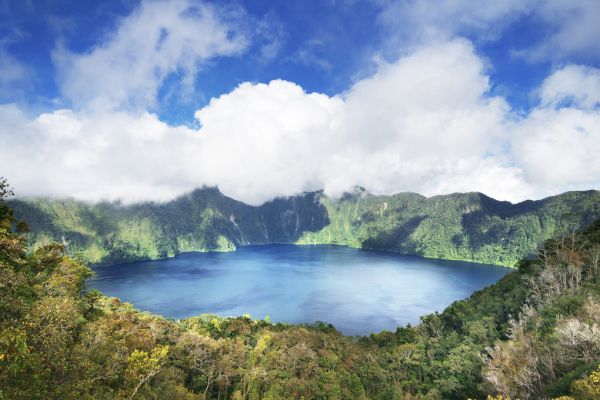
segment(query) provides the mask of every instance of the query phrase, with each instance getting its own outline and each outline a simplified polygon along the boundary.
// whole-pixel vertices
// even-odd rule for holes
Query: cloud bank
[[[524,116],[514,113],[503,97],[490,95],[491,83],[482,60],[468,40],[456,39],[429,43],[392,63],[382,63],[373,75],[354,84],[350,89],[335,96],[306,92],[294,82],[275,80],[268,83],[243,83],[234,90],[214,99],[194,114],[200,127],[170,126],[148,111],[104,106],[122,103],[124,99],[152,98],[157,86],[140,85],[134,79],[124,98],[98,85],[94,98],[108,101],[99,106],[83,101],[86,107],[58,110],[31,117],[14,105],[0,105],[0,156],[2,171],[20,195],[71,197],[85,200],[164,201],[203,185],[216,185],[227,195],[253,205],[276,197],[293,195],[303,191],[322,189],[334,197],[358,184],[377,194],[412,191],[430,195],[461,191],[481,191],[494,197],[513,201],[544,196],[567,190],[596,188],[600,183],[600,115],[598,89],[600,70],[576,65],[567,65],[550,75],[538,89],[539,105]],[[80,61],[113,47],[110,40],[107,45],[74,61],[66,70],[78,71]],[[236,39],[229,44],[215,47],[219,49],[237,49]],[[181,63],[175,56],[172,64],[157,71],[168,71]],[[152,76],[153,82],[160,82],[160,76]],[[115,74],[127,73],[116,67]]]

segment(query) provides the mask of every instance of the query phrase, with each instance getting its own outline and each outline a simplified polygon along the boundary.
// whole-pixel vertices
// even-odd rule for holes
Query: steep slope
[[[59,241],[66,245],[70,253],[79,255],[86,262],[108,264],[129,261],[169,257],[184,251],[222,251],[233,250],[239,245],[295,242],[303,232],[320,229],[328,223],[326,210],[319,202],[316,193],[285,199],[278,199],[258,207],[253,207],[226,197],[216,189],[206,188],[196,190],[191,193],[164,204],[148,203],[125,206],[115,203],[88,204],[71,200],[54,200],[42,199],[16,200],[9,202],[17,218],[28,221],[31,239],[37,246],[53,241]]]
[[[55,240],[67,244],[70,254],[79,254],[85,262],[109,264],[130,261],[168,257],[184,251],[234,250],[237,246],[273,243],[336,244],[385,250],[436,258],[455,259],[510,266],[533,250],[544,240],[563,235],[600,217],[600,191],[571,192],[538,201],[528,201],[516,204],[494,200],[480,193],[458,193],[428,198],[414,193],[402,193],[390,196],[373,196],[361,189],[333,200],[318,192],[272,201],[255,208],[227,197],[214,188],[203,188],[164,204],[148,203],[125,206],[114,203],[87,204],[70,200],[27,199],[10,201],[17,218],[29,221],[30,238],[37,246]]]
[[[434,258],[454,259],[513,266],[522,257],[534,250],[544,240],[564,235],[575,229],[586,226],[600,216],[600,191],[569,192],[537,201],[527,201],[516,204],[495,200],[480,193],[458,193],[428,198],[414,193],[402,193],[390,196],[373,196],[361,190],[351,195],[347,195],[338,201],[322,198],[331,223],[318,232],[306,232],[298,242],[311,244],[324,243],[339,244],[413,254]]]

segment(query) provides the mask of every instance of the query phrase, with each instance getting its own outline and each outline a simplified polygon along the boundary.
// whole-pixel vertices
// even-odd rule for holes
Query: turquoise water
[[[466,298],[475,291],[491,284],[510,271],[506,268],[465,262],[424,259],[418,257],[332,246],[267,245],[243,247],[234,252],[222,253],[185,253],[169,259],[94,268],[97,275],[89,284],[110,296],[115,296],[132,303],[138,308],[168,317],[179,319],[203,313],[213,313],[224,316],[239,316],[247,313],[259,320],[269,315],[274,322],[311,323],[318,320],[330,323],[345,334],[367,334],[384,330],[393,330],[399,325],[418,323],[420,316],[435,311],[440,311],[456,300]]]

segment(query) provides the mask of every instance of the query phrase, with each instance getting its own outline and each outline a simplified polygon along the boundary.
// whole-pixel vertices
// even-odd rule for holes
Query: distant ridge
[[[477,192],[433,196],[428,198],[415,193],[403,193],[382,196],[370,194],[360,186],[338,199],[330,199],[320,191],[274,200],[257,207],[248,205],[225,196],[216,188],[204,187],[166,203],[143,203],[128,205],[104,202],[93,204],[71,200],[55,200],[39,198],[13,200],[8,203],[15,211],[15,216],[29,223],[31,241],[37,246],[52,241],[65,242],[70,253],[79,255],[88,263],[105,264],[170,257],[186,251],[229,251],[243,245],[281,243],[316,244],[335,244],[391,251],[428,257],[471,261],[510,266],[536,249],[541,242],[587,225],[600,217],[600,191],[569,192],[535,201],[529,200],[515,204],[499,201]]]

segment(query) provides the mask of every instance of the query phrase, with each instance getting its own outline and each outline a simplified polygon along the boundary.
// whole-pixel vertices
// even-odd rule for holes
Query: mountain
[[[319,191],[287,198],[277,199],[256,207],[226,197],[215,188],[201,188],[167,203],[146,203],[127,205],[106,202],[93,204],[71,200],[19,199],[8,202],[17,219],[23,219],[29,224],[31,240],[35,247],[54,241],[65,243],[70,254],[78,255],[86,262],[96,264],[111,264],[139,260],[165,258],[185,251],[227,251],[243,245],[277,243],[335,244],[420,255],[426,257],[472,261],[509,266],[536,249],[544,240],[563,235],[600,217],[600,191],[569,192],[537,201],[527,201],[516,204],[495,200],[480,193],[458,193],[427,198],[416,193],[401,193],[389,196],[374,196],[360,188],[337,199],[329,198]]]
[[[575,229],[589,224],[600,217],[600,191],[579,192],[570,192],[537,201],[526,201],[516,204],[495,200],[480,193],[458,193],[427,198],[416,193],[402,193],[390,196],[375,196],[362,193],[342,197],[338,202],[321,196],[321,202],[326,208],[330,224],[317,232],[305,232],[298,243],[331,243],[420,255],[425,257],[473,261],[508,266],[513,266],[519,259],[533,251],[546,239],[562,236]]]
[[[326,209],[320,204],[317,192],[286,199],[278,199],[258,207],[253,207],[227,197],[214,188],[202,188],[164,204],[146,203],[124,206],[117,203],[106,203],[92,204],[70,200],[52,200],[44,199],[16,200],[9,202],[17,218],[26,220],[29,226],[31,238],[36,245],[57,241],[65,243],[71,253],[81,255],[86,262],[108,264],[131,261],[169,257],[181,252],[192,251],[228,251],[247,244],[293,243],[306,231],[317,231],[328,224]]]
[[[85,281],[92,271],[65,254],[63,245],[47,244],[30,253],[25,238],[21,235],[8,207],[0,200],[0,399],[257,399],[463,400],[467,398],[585,400],[600,399],[600,220],[561,239],[546,241],[536,257],[521,260],[517,269],[493,285],[473,294],[469,299],[455,302],[443,312],[425,315],[418,326],[399,327],[393,332],[382,332],[366,337],[346,337],[324,322],[307,325],[272,324],[269,320],[253,320],[248,317],[224,318],[206,314],[176,322],[137,310],[116,298],[105,298],[100,292],[85,292]]]

